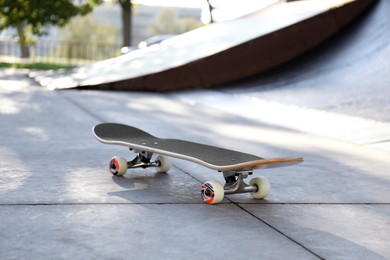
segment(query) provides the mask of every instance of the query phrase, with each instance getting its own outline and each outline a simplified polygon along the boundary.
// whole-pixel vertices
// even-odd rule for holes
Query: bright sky
[[[215,9],[213,14],[215,19],[219,21],[232,19],[245,14],[255,11],[264,7],[270,4],[278,2],[280,0],[241,0],[239,1],[235,0],[211,0],[211,2],[216,9]],[[176,7],[199,8],[203,8],[207,10],[207,0],[143,0],[135,0],[132,2],[145,5],[167,6]]]

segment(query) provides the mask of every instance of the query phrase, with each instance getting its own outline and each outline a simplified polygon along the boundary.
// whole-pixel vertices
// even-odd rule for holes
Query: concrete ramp
[[[370,6],[376,0],[308,0],[278,4],[241,19],[210,25],[175,37],[157,45],[135,51],[122,56],[75,69],[67,72],[36,73],[31,75],[41,84],[51,89],[81,88],[124,90],[135,90],[166,91],[193,88],[211,87],[245,78],[263,72],[287,62],[306,52],[324,41],[336,33]]]
[[[182,92],[174,95],[189,104],[200,106],[210,110],[222,110],[234,114],[270,124],[343,141],[390,152],[390,9],[390,1],[381,0],[363,16],[357,21],[330,40],[325,42],[313,50],[286,64],[261,75],[230,84],[226,84],[222,91],[203,90]]]
[[[362,17],[335,37],[291,62],[259,76],[253,77],[247,80],[225,85],[227,91],[240,95],[248,95],[259,100],[265,100],[323,111],[363,118],[380,122],[390,122],[390,0],[381,0]]]

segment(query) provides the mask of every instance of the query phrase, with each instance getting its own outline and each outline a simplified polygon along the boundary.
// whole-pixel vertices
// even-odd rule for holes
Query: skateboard
[[[183,140],[173,139],[164,139],[156,137],[144,131],[134,127],[126,125],[113,123],[103,123],[93,126],[93,133],[96,139],[105,144],[119,145],[127,147],[136,154],[135,158],[129,162],[125,158],[116,156],[111,159],[109,165],[109,170],[112,174],[117,176],[124,175],[128,169],[155,167],[159,173],[165,173],[169,171],[171,164],[168,157],[176,158],[194,162],[222,173],[225,180],[225,186],[215,181],[208,181],[202,184],[201,195],[204,202],[208,204],[219,204],[223,199],[225,194],[250,193],[254,199],[263,199],[270,193],[270,183],[265,177],[258,177],[252,178],[248,184],[243,180],[252,175],[255,170],[294,165],[303,162],[304,158],[283,158],[265,159],[255,155],[198,143]]]

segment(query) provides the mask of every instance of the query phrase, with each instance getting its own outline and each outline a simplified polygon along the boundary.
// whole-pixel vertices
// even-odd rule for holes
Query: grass
[[[64,65],[48,63],[14,63],[0,62],[0,68],[14,68],[27,69],[46,70],[50,70],[67,69],[71,69],[76,67],[77,66],[69,65]]]

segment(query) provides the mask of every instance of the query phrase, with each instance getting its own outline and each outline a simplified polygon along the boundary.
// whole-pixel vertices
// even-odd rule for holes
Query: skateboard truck
[[[249,185],[245,183],[244,179],[253,173],[252,171],[248,170],[243,170],[241,171],[224,171],[223,173],[225,181],[224,187],[219,183],[215,181],[211,181],[205,182],[202,186],[201,194],[204,201],[208,204],[217,204],[221,202],[225,194],[250,193],[253,197],[258,199],[263,198],[267,196],[270,190],[270,185],[267,179],[260,177],[253,178],[250,182]]]
[[[244,182],[245,177],[246,178],[254,172],[250,171],[242,171],[238,172],[234,171],[225,171],[224,173],[223,171],[224,178],[226,182],[224,188],[224,193],[227,194],[245,193],[252,192],[256,192],[259,188],[255,185],[249,185]]]
[[[253,173],[250,171],[242,170],[244,171],[224,171],[223,174],[226,182],[224,187],[219,182],[213,181],[208,181],[203,184],[202,187],[201,193],[203,201],[208,204],[217,204],[221,202],[225,194],[250,193],[252,197],[256,199],[260,199],[264,198],[269,194],[270,188],[270,183],[266,178],[262,177],[258,177],[252,178],[248,185],[244,181],[245,177],[246,178]]]
[[[139,168],[158,167],[160,166],[160,162],[158,161],[151,161],[151,159],[153,155],[153,153],[149,152],[139,151],[131,149],[129,150],[133,150],[137,155],[132,161],[128,161],[127,164],[127,169]]]
[[[114,175],[123,175],[126,173],[127,169],[142,168],[154,167],[161,173],[165,173],[170,169],[171,165],[168,158],[158,155],[154,161],[151,160],[154,153],[144,151],[140,151],[136,150],[130,148],[130,151],[136,152],[137,156],[133,160],[129,161],[122,157],[118,157],[116,156],[112,158],[109,164],[109,168],[110,172]]]

